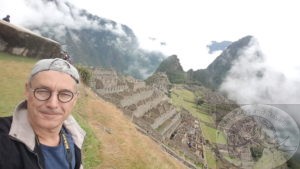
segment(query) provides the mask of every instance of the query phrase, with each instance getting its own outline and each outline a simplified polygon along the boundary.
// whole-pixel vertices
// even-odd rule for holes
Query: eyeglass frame
[[[49,89],[41,87],[42,88],[34,88],[36,89],[31,88],[31,85],[29,88],[32,93],[33,91],[33,94],[34,98],[40,101],[46,101],[50,99],[55,91],[53,91]],[[72,99],[73,101],[74,96],[79,94],[79,93],[77,90],[75,93],[71,91],[67,90],[60,90],[62,91],[58,91],[56,95],[57,95],[57,98],[59,102],[63,103],[67,103],[71,101]],[[36,95],[36,91],[40,89],[43,89],[48,92],[49,92],[49,94],[48,98],[44,99],[39,99]],[[69,92],[71,94],[71,98],[67,101],[62,101],[59,96],[59,94],[62,92]]]

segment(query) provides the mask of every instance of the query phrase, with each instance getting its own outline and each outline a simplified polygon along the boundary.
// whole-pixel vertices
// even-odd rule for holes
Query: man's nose
[[[48,99],[46,103],[48,107],[54,108],[58,107],[59,103],[58,97],[57,93],[53,93],[49,99]]]

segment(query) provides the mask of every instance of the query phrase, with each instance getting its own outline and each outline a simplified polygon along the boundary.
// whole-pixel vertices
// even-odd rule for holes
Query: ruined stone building
[[[166,73],[160,72],[158,72],[149,77],[146,81],[147,85],[151,86],[160,90],[167,94],[169,91],[171,84],[168,78]]]
[[[97,68],[93,68],[92,75],[92,77],[98,77],[96,78],[92,78],[90,84],[92,86],[96,93],[103,95],[111,93],[116,93],[124,91],[128,89],[128,86],[126,85],[126,81],[123,79],[118,78],[117,72],[115,70],[111,69]]]
[[[183,154],[195,163],[203,163],[204,156],[203,149],[203,141],[202,132],[199,125],[199,121],[195,118],[186,110],[177,110],[170,102],[166,94],[169,91],[170,83],[167,77],[164,73],[159,73],[146,80],[147,84],[143,81],[132,78],[134,77],[120,75],[115,71],[111,69],[94,68],[90,85],[95,92],[103,98],[113,103],[123,110],[124,114],[136,124],[139,130],[140,130],[156,141],[161,143],[175,152],[183,152]],[[194,166],[193,168],[198,168]]]

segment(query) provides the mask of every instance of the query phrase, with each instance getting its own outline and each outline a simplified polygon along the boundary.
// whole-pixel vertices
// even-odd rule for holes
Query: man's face
[[[75,80],[71,76],[67,74],[56,71],[44,71],[40,72],[33,77],[30,83],[26,84],[26,95],[28,104],[27,109],[28,107],[28,115],[29,121],[33,128],[37,128],[51,130],[60,129],[64,120],[70,115],[72,109],[76,102],[77,98],[77,89]],[[48,100],[42,101],[38,100],[34,95],[33,89],[37,89],[51,92],[51,96]],[[73,92],[74,96],[71,101],[65,103],[61,102],[58,98],[58,92]]]

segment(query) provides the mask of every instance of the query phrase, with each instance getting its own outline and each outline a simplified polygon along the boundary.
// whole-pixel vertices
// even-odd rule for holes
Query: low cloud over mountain
[[[90,14],[88,11],[82,10],[74,6],[65,0],[39,0],[37,1],[31,0],[20,1],[20,2],[17,6],[11,2],[3,2],[4,9],[11,12],[11,23],[21,25],[37,33],[57,41],[62,45],[63,49],[69,53],[75,63],[92,66],[111,67],[122,73],[128,74],[141,79],[145,78],[152,74],[158,65],[163,59],[165,57],[161,52],[146,51],[139,48],[139,43],[133,31],[128,26],[120,24],[111,20]]]

